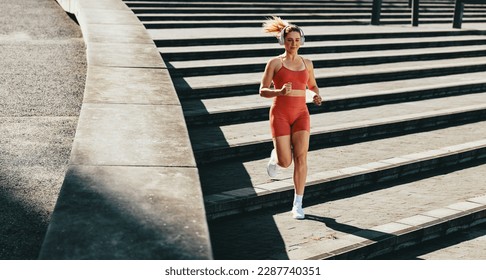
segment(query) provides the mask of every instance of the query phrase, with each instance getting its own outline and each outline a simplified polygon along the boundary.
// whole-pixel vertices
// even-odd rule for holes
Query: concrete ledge
[[[120,104],[173,105],[180,105],[180,103],[171,80],[169,73],[164,69],[138,68],[119,68],[99,66],[90,66],[88,70],[84,102],[89,103]]]
[[[57,0],[65,10],[76,15],[81,27],[87,47],[88,70],[84,98],[68,169],[40,254],[39,259],[212,259],[212,254],[199,177],[181,106],[167,70],[153,41],[131,10],[120,0],[73,0],[69,1]]]

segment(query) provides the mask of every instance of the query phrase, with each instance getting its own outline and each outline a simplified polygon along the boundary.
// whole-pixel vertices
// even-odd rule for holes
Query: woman
[[[316,83],[312,61],[305,59],[298,55],[298,50],[305,40],[303,32],[300,28],[274,16],[263,24],[264,32],[275,34],[279,40],[279,43],[285,47],[285,52],[280,56],[270,59],[267,64],[262,78],[259,92],[262,97],[274,99],[269,115],[274,147],[271,153],[270,160],[267,166],[267,171],[270,177],[276,177],[277,166],[288,168],[294,161],[294,170],[293,177],[295,194],[292,210],[292,216],[296,219],[304,219],[305,215],[302,206],[302,202],[307,174],[307,155],[309,146],[310,130],[310,117],[306,103],[306,88],[314,92],[313,102],[317,105],[321,105],[322,99],[319,93],[319,89]]]

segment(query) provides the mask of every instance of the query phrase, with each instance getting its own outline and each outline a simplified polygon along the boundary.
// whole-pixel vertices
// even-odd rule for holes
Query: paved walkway
[[[75,132],[85,84],[86,66],[85,46],[79,26],[52,0],[24,0],[20,1],[0,0],[2,15],[0,19],[0,221],[0,259],[37,259],[40,248],[65,174]]]

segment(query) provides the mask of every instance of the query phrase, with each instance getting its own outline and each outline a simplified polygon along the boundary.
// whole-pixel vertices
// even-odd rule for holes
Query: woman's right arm
[[[276,96],[285,95],[291,92],[291,83],[286,84],[281,88],[283,89],[272,89],[270,88],[273,78],[273,76],[275,72],[276,63],[274,58],[267,63],[261,82],[259,92],[260,96],[268,98],[272,98]]]

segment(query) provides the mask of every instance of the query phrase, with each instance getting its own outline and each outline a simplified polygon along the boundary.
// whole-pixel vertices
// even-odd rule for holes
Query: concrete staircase
[[[451,29],[454,1],[421,1],[421,27],[411,27],[409,1],[383,1],[382,26],[369,26],[371,1],[212,1],[125,1],[149,31],[168,68],[182,105],[198,166],[215,259],[352,259],[373,258],[486,222],[486,179],[477,175],[486,172],[486,7],[478,5],[467,8],[462,30]],[[293,195],[292,168],[282,170],[276,180],[269,180],[265,169],[272,146],[268,122],[268,110],[272,100],[258,97],[258,86],[265,64],[269,58],[282,52],[275,39],[261,32],[261,22],[273,13],[304,27],[306,43],[299,52],[314,62],[315,72],[325,103],[320,107],[308,104],[311,115],[311,146],[309,154],[309,173],[304,204],[308,219],[294,222],[288,212]]]

